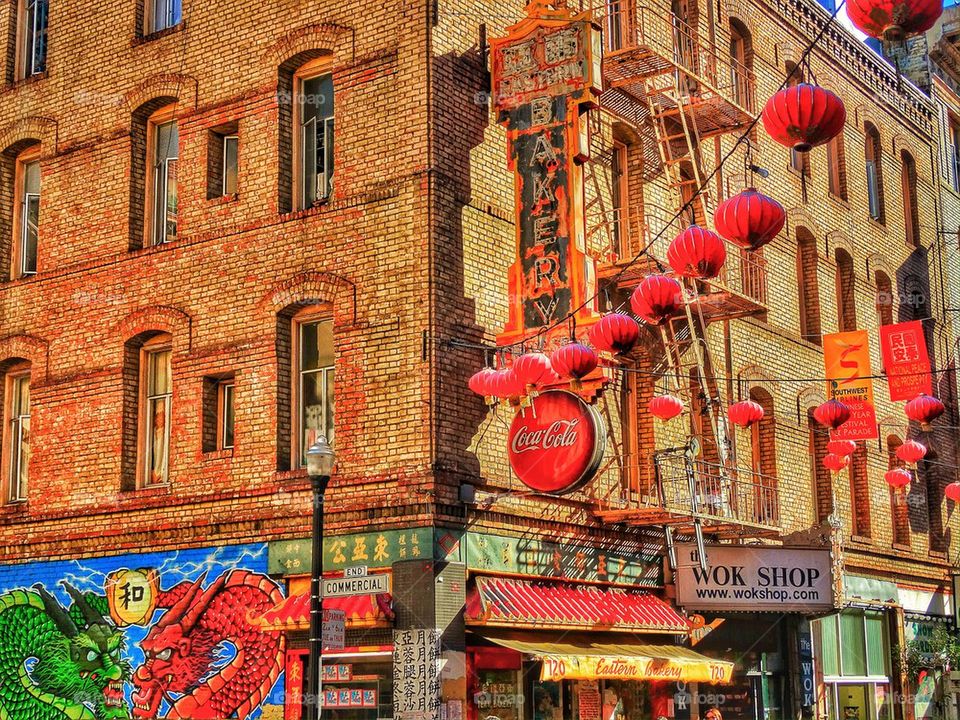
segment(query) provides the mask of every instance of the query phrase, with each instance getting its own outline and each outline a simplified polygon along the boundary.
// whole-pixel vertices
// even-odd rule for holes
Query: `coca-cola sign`
[[[591,479],[597,470],[605,449],[606,437],[604,426],[595,408],[587,404],[578,396],[566,391],[552,390],[533,398],[530,405],[517,413],[510,427],[508,451],[511,467],[524,484],[535,491],[559,495],[572,491]]]

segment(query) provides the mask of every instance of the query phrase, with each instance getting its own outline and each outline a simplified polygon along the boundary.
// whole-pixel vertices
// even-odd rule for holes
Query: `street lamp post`
[[[325,436],[320,435],[306,453],[307,472],[311,482],[313,497],[312,532],[311,589],[307,691],[304,695],[304,720],[315,720],[319,717],[322,704],[320,696],[321,692],[322,634],[323,606],[321,592],[321,585],[323,570],[323,528],[325,495],[335,463],[335,455]]]

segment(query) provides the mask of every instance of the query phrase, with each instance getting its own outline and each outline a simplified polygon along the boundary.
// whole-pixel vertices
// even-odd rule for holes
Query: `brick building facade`
[[[524,16],[521,3],[450,0],[357,6],[345,3],[246,3],[231,10],[160,0],[101,11],[79,2],[8,2],[0,11],[7,42],[0,105],[0,363],[4,373],[0,579],[0,623],[23,628],[0,674],[43,654],[43,633],[96,635],[90,606],[127,640],[129,673],[100,653],[101,677],[65,701],[75,716],[209,717],[298,718],[306,647],[304,592],[311,500],[301,454],[317,434],[332,434],[339,462],[326,505],[325,569],[333,577],[358,564],[390,577],[391,593],[332,601],[347,616],[345,648],[330,653],[330,711],[402,718],[535,717],[538,697],[556,701],[561,717],[589,717],[590,698],[618,694],[626,716],[701,717],[713,690],[536,681],[538,650],[496,645],[497,631],[535,632],[515,642],[559,642],[549,627],[515,616],[492,628],[486,592],[507,580],[513,592],[606,590],[666,607],[676,593],[662,525],[627,521],[649,500],[654,454],[704,432],[704,414],[691,412],[665,426],[645,412],[648,398],[667,387],[658,338],[651,333],[597,399],[612,440],[595,481],[560,500],[526,493],[508,469],[505,434],[510,410],[486,408],[465,385],[509,319],[508,273],[515,253],[515,199],[504,134],[489,106],[488,42]],[[751,162],[770,171],[759,187],[787,207],[788,225],[757,261],[730,256],[731,290],[745,309],[706,326],[716,390],[681,389],[688,404],[753,398],[767,410],[763,425],[733,437],[737,472],[764,509],[706,529],[708,542],[785,544],[829,551],[844,617],[882,623],[887,660],[858,679],[860,717],[912,717],[909,680],[893,661],[906,613],[923,628],[949,616],[953,540],[942,487],[956,479],[954,349],[936,221],[949,205],[939,194],[937,108],[840,28],[833,27],[810,59],[810,72],[844,99],[849,114],[842,141],[803,160],[754,131]],[[807,416],[824,398],[821,334],[913,318],[924,320],[938,391],[950,410],[927,438],[936,452],[905,497],[893,497],[883,480],[894,445],[918,433],[876,382],[881,439],[864,443],[850,470],[831,480],[817,464],[825,440]],[[587,253],[598,261],[603,311],[617,305],[632,286],[602,280],[660,231],[659,254],[672,236],[674,197],[649,123],[611,106],[589,110],[593,159],[584,166]],[[840,716],[840,692],[858,675],[819,666],[827,626],[811,625],[805,614],[704,612],[703,655],[743,660],[728,714]],[[829,18],[821,7],[804,0],[687,5],[689,35],[715,59],[734,46],[750,83],[720,82],[723,100],[753,115]],[[696,213],[709,223],[715,204],[750,183],[739,151],[714,177]],[[746,125],[742,117],[697,144],[698,167],[678,168],[681,177],[707,176]],[[0,707],[18,720],[46,717],[51,699],[29,699],[0,679]],[[818,643],[817,698],[805,703],[798,647],[812,632]],[[616,41],[622,2],[597,10],[610,58],[631,48]],[[644,630],[662,647],[687,634],[667,624]],[[750,626],[767,628],[760,646],[735,645]],[[63,687],[35,678],[47,693],[63,698]],[[872,202],[865,162],[879,178]],[[875,338],[871,365],[882,367]]]

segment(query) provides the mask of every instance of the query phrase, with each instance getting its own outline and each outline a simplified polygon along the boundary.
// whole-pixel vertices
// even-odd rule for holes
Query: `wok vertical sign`
[[[504,345],[561,320],[594,294],[595,270],[585,251],[585,229],[582,168],[575,159],[586,154],[587,135],[581,110],[594,104],[600,92],[601,35],[586,12],[574,16],[567,8],[554,9],[544,2],[536,0],[527,7],[528,17],[509,28],[507,37],[491,40],[492,95],[499,122],[507,127],[508,165],[513,170],[517,213],[517,255],[509,273],[510,313],[507,325],[497,340]],[[583,326],[596,317],[592,308],[582,308],[576,321]]]
[[[878,431],[874,400],[868,334],[863,329],[847,332],[823,335],[823,343],[828,397],[844,403],[851,411],[850,419],[831,433],[834,439],[857,440],[878,438]]]
[[[931,368],[923,328],[921,320],[880,326],[880,336],[883,361],[888,378],[890,401],[910,400],[921,394],[932,394]]]

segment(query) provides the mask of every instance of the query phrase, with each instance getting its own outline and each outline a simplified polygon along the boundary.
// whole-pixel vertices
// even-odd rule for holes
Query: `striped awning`
[[[468,624],[495,627],[511,627],[597,630],[678,634],[687,635],[690,630],[690,623],[665,601],[648,592],[575,585],[567,583],[530,581],[508,578],[479,576],[467,599],[466,616]]]
[[[323,604],[324,609],[342,610],[346,615],[346,628],[389,627],[393,617],[391,606],[391,595],[363,595],[347,597],[325,598]],[[310,615],[310,593],[299,593],[289,596],[251,621],[266,631],[296,631],[309,629]]]

